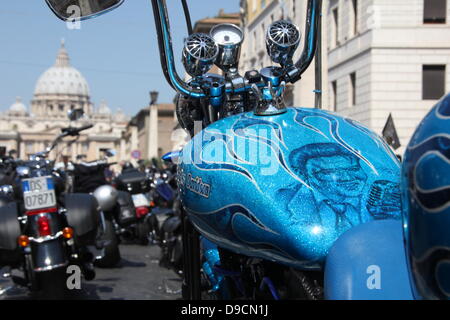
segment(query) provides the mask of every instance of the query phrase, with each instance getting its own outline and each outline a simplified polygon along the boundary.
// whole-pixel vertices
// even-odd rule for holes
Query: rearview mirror
[[[84,116],[84,112],[83,109],[73,109],[69,110],[67,114],[68,114],[68,119],[69,117],[70,121],[76,121],[83,117]]]
[[[67,1],[55,0],[46,0],[47,5],[48,5],[57,17],[65,21],[70,20],[78,19],[83,20],[91,18],[107,12],[116,8],[122,4],[124,0],[71,0]]]

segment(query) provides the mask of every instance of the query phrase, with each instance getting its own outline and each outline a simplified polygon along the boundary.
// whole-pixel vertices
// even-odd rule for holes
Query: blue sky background
[[[15,0],[3,2],[0,8],[0,111],[5,111],[15,100],[15,96],[21,96],[25,104],[29,106],[38,77],[54,63],[61,39],[64,38],[72,63],[85,77],[89,83],[92,101],[96,107],[102,99],[106,100],[111,109],[115,110],[120,107],[129,115],[133,115],[140,109],[149,103],[149,90],[158,90],[160,94],[159,102],[171,102],[175,93],[167,84],[162,73],[161,69],[151,4],[150,0],[128,0],[119,8],[99,18],[82,22],[81,30],[69,30],[65,23],[56,18],[46,5],[44,0]],[[178,64],[177,71],[184,76],[184,71],[180,61],[183,40],[187,33],[182,7],[179,0],[168,0],[175,54]],[[239,12],[239,0],[189,0],[193,23],[199,19],[215,16],[222,7],[227,12]]]

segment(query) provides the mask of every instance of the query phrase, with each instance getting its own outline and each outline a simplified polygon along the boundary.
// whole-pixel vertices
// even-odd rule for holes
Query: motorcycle
[[[161,226],[159,234],[159,242],[161,249],[161,255],[159,265],[162,267],[173,270],[176,274],[181,276],[183,272],[183,265],[182,261],[183,255],[182,243],[181,202],[179,195],[176,191],[177,190],[176,175],[176,165],[170,164],[170,167],[158,172],[155,168],[153,172],[153,177],[151,198],[155,204],[154,212],[161,222]]]
[[[119,192],[109,184],[105,175],[106,170],[116,163],[109,163],[108,158],[115,155],[114,150],[105,150],[105,158],[97,161],[89,162],[82,162],[73,164],[73,169],[71,173],[73,180],[71,188],[74,192],[84,194],[91,194],[96,200],[104,217],[105,231],[100,239],[105,242],[103,255],[95,260],[95,265],[99,267],[108,268],[115,267],[121,260],[120,250],[119,246],[120,240],[118,234],[118,228],[116,220],[124,215],[129,217],[131,209],[131,199],[127,193]]]
[[[101,233],[101,216],[97,209],[97,202],[92,196],[81,194],[68,194],[64,192],[65,178],[63,174],[53,168],[53,162],[46,159],[50,152],[66,137],[78,137],[81,132],[93,126],[87,125],[80,128],[69,127],[63,128],[61,133],[46,150],[31,156],[28,161],[14,161],[15,171],[12,184],[0,187],[0,266],[23,270],[23,277],[13,276],[12,279],[16,284],[27,287],[33,292],[40,292],[44,298],[63,298],[66,287],[66,266],[75,265],[79,267],[86,280],[92,280],[95,276],[95,271],[92,264],[96,256],[101,255],[102,244],[98,239]],[[74,111],[69,113],[69,117],[73,117]]]
[[[117,190],[131,195],[132,201],[135,211],[135,217],[129,221],[126,225],[122,224],[121,235],[127,239],[132,240],[136,240],[142,245],[147,245],[151,239],[152,244],[158,241],[157,237],[158,231],[158,222],[156,216],[151,212],[152,210],[151,200],[149,196],[150,188],[150,183],[148,175],[142,172],[128,164],[122,171],[122,173],[115,178],[114,184]]]
[[[166,2],[162,0],[152,0],[153,9],[163,71],[167,81],[177,92],[176,112],[181,125],[193,138],[176,157],[178,161],[178,182],[182,204],[183,248],[183,296],[187,299],[211,298],[216,299],[314,299],[330,298],[343,287],[342,277],[336,277],[343,266],[351,269],[346,258],[356,251],[369,255],[374,238],[386,239],[392,225],[398,225],[401,218],[400,195],[400,163],[388,145],[374,132],[357,122],[320,109],[286,107],[283,97],[287,84],[298,82],[315,57],[321,14],[322,0],[308,0],[304,49],[298,61],[294,62],[293,57],[301,41],[299,28],[288,21],[277,21],[270,25],[266,34],[266,48],[273,62],[279,65],[242,73],[238,70],[240,50],[245,34],[235,25],[223,24],[214,27],[209,34],[188,34],[182,53],[183,66],[192,78],[185,83],[175,69]],[[118,7],[124,1],[115,1],[98,7],[99,11],[83,13],[83,20]],[[60,19],[69,20],[63,6],[57,6],[54,0],[46,1]],[[222,69],[224,76],[206,73],[214,65]],[[182,1],[185,11],[188,30],[192,30],[186,1]],[[194,133],[196,121],[206,128]],[[366,275],[362,276],[344,279],[347,284]]]

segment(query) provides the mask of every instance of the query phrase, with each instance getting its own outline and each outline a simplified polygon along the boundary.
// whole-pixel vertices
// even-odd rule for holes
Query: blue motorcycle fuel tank
[[[312,109],[290,108],[282,115],[262,117],[249,113],[232,116],[214,123],[197,134],[183,149],[179,169],[179,181],[182,201],[191,221],[201,234],[219,246],[243,255],[261,258],[302,269],[321,269],[325,258],[334,242],[345,232],[354,226],[377,219],[400,219],[400,164],[386,143],[377,135],[359,123],[322,110]]]

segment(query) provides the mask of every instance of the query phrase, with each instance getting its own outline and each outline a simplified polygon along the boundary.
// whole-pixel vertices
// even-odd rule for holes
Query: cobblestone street
[[[106,269],[96,268],[97,276],[93,281],[83,281],[81,290],[70,292],[67,298],[77,300],[173,300],[181,298],[181,280],[174,272],[158,267],[159,247],[155,246],[121,245],[122,260],[119,267],[111,269]],[[19,299],[27,300],[33,298],[29,293],[27,289],[16,286],[8,279],[0,279],[0,300]]]

